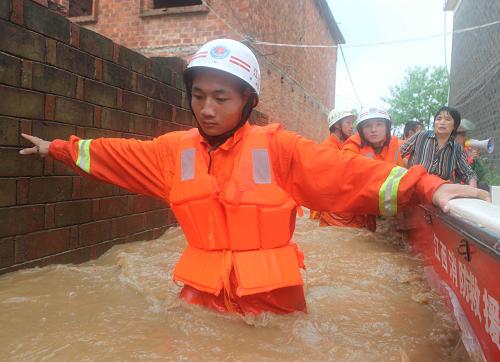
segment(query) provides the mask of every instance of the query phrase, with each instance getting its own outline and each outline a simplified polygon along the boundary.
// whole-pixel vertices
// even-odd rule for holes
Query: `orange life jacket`
[[[223,287],[229,289],[229,274],[234,267],[238,283],[236,293],[240,296],[270,291],[279,288],[303,284],[298,267],[303,267],[303,256],[291,239],[295,226],[296,204],[289,194],[278,186],[269,157],[269,137],[278,130],[279,124],[263,127],[253,127],[243,136],[240,154],[228,156],[234,158],[234,165],[229,182],[224,185],[218,185],[214,176],[208,173],[206,152],[201,143],[201,137],[196,129],[187,132],[181,141],[170,197],[171,207],[187,238],[188,245],[175,268],[173,278],[199,290],[218,295]]]
[[[402,166],[404,165],[399,149],[399,141],[396,136],[392,136],[389,145],[384,147],[380,153],[376,153],[372,147],[368,145],[361,146],[362,143],[359,134],[355,134],[348,139],[344,145],[343,149],[352,151],[363,155],[368,158],[390,162],[397,165]]]

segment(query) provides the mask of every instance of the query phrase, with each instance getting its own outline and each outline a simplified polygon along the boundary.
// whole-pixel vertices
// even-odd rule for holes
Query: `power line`
[[[338,45],[340,46],[338,47],[340,50],[342,58],[344,62],[349,79],[354,93],[357,99],[359,105],[362,106],[362,103],[360,99],[353,81],[349,70],[345,56],[343,51],[342,46]]]
[[[427,40],[435,38],[442,37],[443,35],[442,33],[439,34],[433,34],[421,37],[393,40],[371,43],[344,45],[343,48],[373,47],[413,42]],[[300,44],[278,43],[269,42],[256,40],[252,40],[254,44],[272,46],[286,47],[305,48],[336,48],[341,46],[339,45],[329,45],[307,44]],[[446,31],[444,35],[448,35],[459,34],[480,29],[498,24],[500,23],[500,20],[480,25],[447,32]]]

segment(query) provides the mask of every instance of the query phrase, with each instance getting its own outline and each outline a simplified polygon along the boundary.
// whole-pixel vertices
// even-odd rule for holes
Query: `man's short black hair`
[[[407,122],[406,123],[404,129],[404,138],[408,138],[409,136],[410,131],[412,131],[415,133],[417,128],[419,127],[423,128],[423,123],[419,121],[411,120]]]

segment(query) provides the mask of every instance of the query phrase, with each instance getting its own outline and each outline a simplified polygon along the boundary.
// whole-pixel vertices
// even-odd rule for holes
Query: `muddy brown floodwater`
[[[347,228],[318,228],[317,223],[305,218],[299,218],[295,238],[305,254],[308,269],[303,274],[309,313],[281,316],[266,314],[251,318],[220,314],[181,302],[177,296],[180,289],[171,279],[173,268],[186,242],[180,228],[172,228],[157,240],[116,246],[96,260],[79,265],[57,265],[15,272],[0,276],[0,354],[2,360],[17,361],[79,361],[178,360],[287,360],[310,361],[325,360],[348,361],[468,361],[456,324],[439,296],[430,290],[423,277],[423,263],[402,245],[400,233],[391,231],[390,223],[382,224],[377,233]]]

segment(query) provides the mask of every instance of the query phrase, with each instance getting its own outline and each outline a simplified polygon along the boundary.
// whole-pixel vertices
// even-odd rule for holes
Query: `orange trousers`
[[[241,314],[248,314],[257,315],[263,312],[270,312],[278,314],[286,314],[296,312],[307,312],[307,307],[302,286],[296,286],[281,288],[268,292],[244,296],[240,297],[236,295],[237,282],[234,270],[230,274],[231,291],[229,291],[229,298],[225,298],[223,289],[218,295],[216,295],[198,290],[186,284],[180,292],[180,297],[188,303],[202,306],[220,312],[235,312]]]

